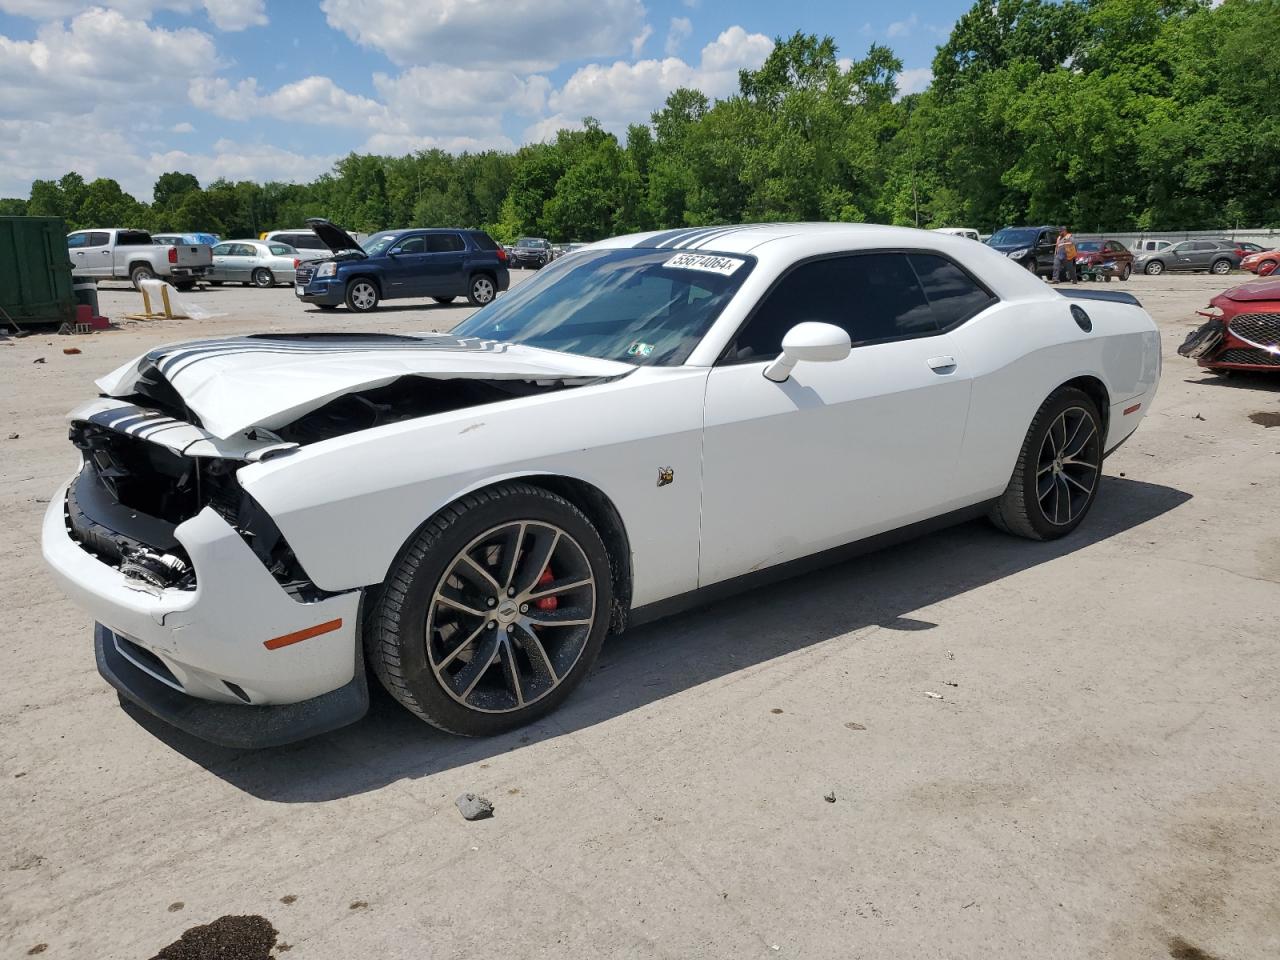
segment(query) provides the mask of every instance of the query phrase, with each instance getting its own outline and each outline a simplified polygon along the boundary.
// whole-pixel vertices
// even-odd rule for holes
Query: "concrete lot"
[[[91,336],[0,340],[0,505],[8,534],[0,544],[0,717],[5,733],[0,751],[0,955],[104,960],[149,957],[188,928],[226,914],[264,915],[295,958],[553,957],[1060,958],[1254,958],[1280,955],[1280,643],[1280,433],[1249,420],[1251,413],[1280,411],[1280,379],[1209,377],[1174,353],[1208,297],[1236,279],[1138,276],[1126,287],[1141,296],[1164,330],[1165,376],[1154,409],[1134,438],[1109,461],[1099,503],[1079,532],[1055,544],[1020,542],[978,522],[627,634],[608,643],[595,673],[560,713],[522,732],[478,743],[440,735],[385,701],[361,724],[309,743],[249,755],[208,747],[122,709],[93,666],[90,620],[54,589],[39,560],[38,530],[46,499],[75,463],[62,414],[94,391],[90,381],[154,343],[268,329],[447,329],[469,309],[411,304],[361,318],[301,309],[290,290],[218,289],[194,295],[222,318],[137,324]],[[492,821],[464,823],[452,802],[464,790],[485,794],[498,808]],[[104,311],[116,317],[139,306],[136,293],[102,287]]]

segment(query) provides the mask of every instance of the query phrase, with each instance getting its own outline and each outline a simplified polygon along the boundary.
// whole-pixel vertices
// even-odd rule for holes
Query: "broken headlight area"
[[[195,589],[197,579],[190,559],[176,537],[176,527],[209,506],[235,530],[284,590],[303,602],[328,596],[311,582],[271,517],[240,487],[235,473],[246,461],[224,458],[187,456],[141,438],[126,435],[86,421],[74,421],[69,436],[83,455],[84,465],[69,489],[65,509],[68,532],[85,550],[146,588]]]
[[[1177,351],[1180,355],[1193,359],[1198,359],[1209,355],[1221,345],[1225,335],[1225,327],[1220,319],[1211,319],[1189,334]]]

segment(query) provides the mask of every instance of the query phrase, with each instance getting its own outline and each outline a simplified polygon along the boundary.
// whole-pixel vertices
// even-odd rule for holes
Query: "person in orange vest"
[[[1076,265],[1077,248],[1069,226],[1064,226],[1057,237],[1055,248],[1053,279],[1054,284],[1060,282],[1062,271],[1064,266],[1072,284],[1078,283]]]

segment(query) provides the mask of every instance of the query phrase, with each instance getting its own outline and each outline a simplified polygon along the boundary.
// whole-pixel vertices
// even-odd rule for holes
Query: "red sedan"
[[[1280,279],[1251,281],[1226,291],[1210,300],[1210,309],[1217,313],[1198,311],[1209,320],[1190,334],[1178,351],[1182,355],[1196,360],[1200,366],[1217,371],[1240,370],[1257,370],[1280,371]]]
[[[1280,264],[1280,250],[1267,250],[1249,254],[1242,259],[1240,268],[1257,274],[1263,277],[1268,276],[1275,271],[1276,267]]]

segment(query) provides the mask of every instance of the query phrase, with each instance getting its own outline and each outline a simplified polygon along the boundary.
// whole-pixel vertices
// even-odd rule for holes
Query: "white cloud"
[[[631,44],[631,55],[632,59],[638,59],[640,56],[646,43],[653,33],[653,29],[650,23],[645,23],[639,34],[632,39]]]
[[[195,131],[194,125],[189,122],[180,122],[170,127],[170,132],[182,134],[191,133]]]
[[[671,19],[665,46],[665,51],[668,56],[675,56],[684,42],[692,34],[692,24],[690,19],[685,17],[679,17]]]
[[[933,77],[931,69],[927,67],[904,69],[898,76],[896,80],[900,96],[923,92],[931,84]]]
[[[522,114],[537,114],[543,111],[551,83],[541,75],[521,77],[509,71],[495,70],[471,70],[443,65],[413,67],[395,77],[375,73],[374,84],[393,116],[410,125],[417,118],[428,125],[433,116],[460,114],[476,125],[507,110]]]
[[[118,11],[94,7],[71,20],[69,26],[57,21],[40,26],[34,41],[14,41],[0,34],[0,114],[10,118],[24,116],[44,117],[51,113],[81,114],[99,105],[110,105],[122,111],[157,108],[182,102],[181,90],[170,81],[173,76],[198,76],[210,74],[219,65],[213,41],[208,35],[191,28],[171,30],[150,27],[142,21],[130,20]]]
[[[321,7],[330,25],[362,45],[379,50],[400,65],[445,63],[471,67],[491,67],[528,72],[551,69],[563,62],[619,54],[630,49],[631,42],[643,29],[645,12],[641,0],[323,0]]]
[[[253,26],[264,26],[269,22],[265,9],[265,0],[205,0],[204,5],[209,19],[221,31],[240,31]]]
[[[695,87],[713,98],[729,95],[737,89],[738,69],[754,69],[762,64],[772,49],[773,41],[761,34],[748,34],[741,26],[733,26],[703,48],[699,64],[694,66],[679,58],[652,59],[631,63],[617,61],[610,65],[591,64],[576,71],[561,88],[548,97],[549,108],[559,116],[578,118],[589,115],[598,118],[606,128],[619,131],[629,123],[646,120],[651,112],[659,108],[670,93],[678,87]],[[529,129],[544,131],[554,118],[549,118]]]
[[[547,143],[553,141],[560,130],[582,130],[583,126],[581,117],[573,117],[563,114],[556,114],[542,119],[526,128],[523,132],[521,140],[525,143]]]
[[[94,8],[112,10],[132,19],[147,20],[158,10],[190,13],[195,0],[96,0],[91,4],[76,0],[0,0],[0,12],[46,21],[60,20]],[[203,8],[216,28],[223,31],[239,31],[251,26],[262,26],[268,23],[264,0],[203,0]]]
[[[907,19],[890,23],[886,31],[888,37],[893,38],[906,36],[913,32],[919,23],[918,16],[913,12]]]
[[[135,131],[121,129],[120,124],[95,114],[82,116],[70,123],[64,118],[38,119],[0,119],[0,196],[26,196],[32,180],[54,178],[74,169],[88,181],[102,176],[116,179],[125,190],[140,200],[150,201],[155,179],[163,172],[178,170],[194,173],[203,184],[222,176],[232,179],[307,181],[330,169],[339,155],[303,155],[274,146],[219,139],[208,152],[158,149],[141,145]]]
[[[356,152],[398,156],[422,150],[437,149],[455,153],[466,151],[475,152],[490,150],[514,150],[516,145],[507,136],[500,134],[486,137],[460,136],[445,136],[375,133]]]
[[[190,101],[193,105],[223,118],[234,119],[263,116],[290,121],[354,127],[374,127],[386,120],[386,108],[374,100],[344,91],[328,77],[312,76],[299,81],[285,85],[270,93],[259,93],[257,79],[250,77],[234,86],[224,78],[195,78],[189,84]]]

